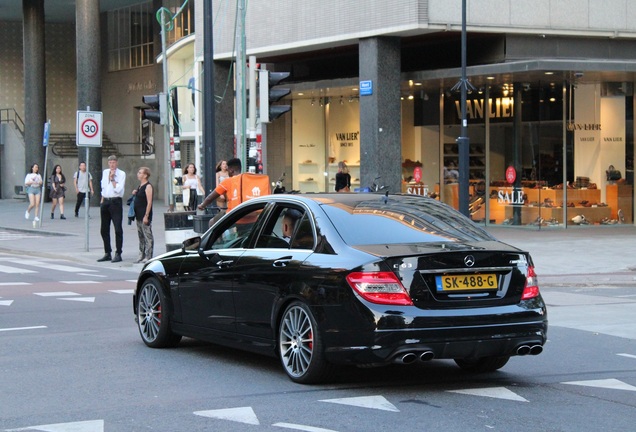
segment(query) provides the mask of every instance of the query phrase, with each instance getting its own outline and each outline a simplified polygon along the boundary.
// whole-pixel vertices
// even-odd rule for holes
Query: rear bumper
[[[376,331],[366,337],[358,333],[359,340],[373,340],[366,344],[351,344],[346,346],[337,342],[347,338],[327,336],[326,358],[331,362],[341,364],[386,364],[399,361],[405,354],[414,353],[417,359],[422,356],[427,360],[433,358],[438,359],[475,358],[497,356],[511,356],[518,355],[517,350],[520,346],[542,346],[546,342],[548,325],[546,320],[541,321],[473,327],[460,327],[425,329],[385,330]]]

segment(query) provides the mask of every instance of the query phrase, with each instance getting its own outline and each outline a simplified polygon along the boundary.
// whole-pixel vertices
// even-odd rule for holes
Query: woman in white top
[[[35,163],[31,166],[30,173],[26,174],[25,180],[26,192],[29,199],[29,206],[25,213],[25,219],[29,219],[30,210],[35,206],[35,216],[34,221],[39,221],[39,208],[43,181],[41,176],[39,173],[39,165]]]
[[[182,187],[185,196],[185,191],[189,191],[189,196],[187,205],[185,210],[196,210],[197,206],[197,191],[201,191],[202,194],[205,194],[204,189],[201,183],[200,177],[196,174],[197,170],[194,164],[192,162],[186,166],[185,173],[182,178]],[[186,204],[184,199],[184,205]]]
[[[227,161],[223,160],[217,164],[216,169],[216,187],[225,179],[230,177],[228,169]],[[216,202],[218,207],[223,209],[227,207],[226,200],[226,195],[220,195]]]

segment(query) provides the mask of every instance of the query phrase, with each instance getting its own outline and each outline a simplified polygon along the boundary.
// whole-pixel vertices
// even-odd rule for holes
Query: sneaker
[[[39,222],[39,220],[40,220],[38,216],[35,216],[34,220],[35,222]]]
[[[28,221],[29,217],[29,212],[27,211],[25,211],[25,219],[27,219]]]
[[[65,220],[66,220],[66,217],[62,214],[60,217],[60,219]]]

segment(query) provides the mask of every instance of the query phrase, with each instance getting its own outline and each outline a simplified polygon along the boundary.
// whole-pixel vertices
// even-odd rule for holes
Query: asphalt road
[[[500,372],[471,376],[459,370],[452,361],[433,361],[426,364],[367,369],[346,368],[332,384],[305,386],[288,381],[277,360],[185,338],[177,349],[153,350],[142,343],[133,320],[130,295],[137,274],[131,269],[85,264],[58,259],[0,254],[0,430],[33,430],[64,432],[133,431],[270,431],[295,430],[319,432],[332,431],[508,431],[633,431],[636,405],[636,297],[632,286],[575,288],[571,287],[548,287],[542,291],[549,307],[549,341],[542,355],[513,358]]]

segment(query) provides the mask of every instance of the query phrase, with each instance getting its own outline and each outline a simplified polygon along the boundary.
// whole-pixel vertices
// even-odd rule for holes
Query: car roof
[[[277,201],[289,201],[314,202],[318,204],[335,204],[340,203],[355,207],[357,203],[371,201],[375,199],[380,200],[387,196],[390,200],[409,201],[415,199],[420,199],[434,201],[434,200],[416,195],[393,194],[379,193],[341,193],[331,192],[329,193],[314,193],[292,194],[273,194],[257,198],[254,200]]]

